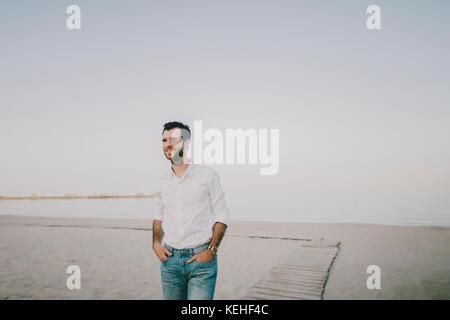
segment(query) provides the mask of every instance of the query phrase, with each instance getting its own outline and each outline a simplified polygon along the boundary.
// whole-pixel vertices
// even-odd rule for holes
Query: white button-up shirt
[[[172,170],[164,177],[160,181],[155,190],[155,203],[154,220],[161,220],[164,234],[162,242],[177,249],[193,248],[209,241],[212,237],[214,223],[219,222],[228,225],[230,220],[230,213],[225,202],[225,195],[220,183],[219,175],[211,168],[201,165],[190,163],[181,180],[174,174]]]

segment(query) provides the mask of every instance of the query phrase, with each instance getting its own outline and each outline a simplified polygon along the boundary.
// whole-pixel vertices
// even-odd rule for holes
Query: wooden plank
[[[312,291],[322,291],[322,286],[310,285],[306,283],[295,283],[281,280],[281,281],[270,279],[261,279],[252,286],[252,287],[258,285],[262,283],[268,285],[272,285],[275,287],[291,288],[294,289]]]
[[[280,279],[282,279],[303,280],[311,282],[317,282],[319,283],[325,280],[328,277],[314,277],[309,275],[305,275],[297,273],[283,273],[271,272],[269,273],[272,277]]]
[[[300,264],[309,265],[309,261],[319,261],[317,262],[327,261],[333,258],[335,256],[331,255],[327,256],[315,255],[305,255],[307,254],[300,255],[293,257],[289,257],[289,261],[295,262],[293,261],[297,261],[299,262],[293,264]]]
[[[313,280],[317,281],[321,281],[327,278],[327,275],[325,274],[321,276],[319,275],[315,275],[299,273],[293,273],[283,272],[271,271],[270,274],[281,277],[293,277],[303,279]]]
[[[320,295],[324,289],[320,288],[308,287],[302,286],[298,286],[290,284],[285,284],[277,282],[262,280],[258,281],[259,282],[252,287],[261,287],[270,288],[287,291],[301,292],[304,293],[316,294]]]
[[[281,259],[279,264],[274,265],[271,270],[266,273],[257,281],[252,286],[244,297],[246,299],[265,299],[280,300],[299,299],[321,300],[326,281],[329,274],[328,271],[338,251],[340,242],[338,241],[301,241],[296,249],[289,255]]]
[[[328,272],[324,271],[317,272],[307,271],[300,270],[300,271],[286,269],[282,268],[275,267],[270,271],[273,273],[292,274],[296,274],[306,276],[308,276],[312,278],[321,278],[326,277]]]
[[[322,289],[323,287],[323,283],[313,283],[302,281],[296,281],[281,279],[275,279],[266,277],[259,280],[261,281],[272,282],[277,283],[281,285],[289,285],[299,287],[311,288],[318,289]]]
[[[307,270],[319,270],[316,268],[312,267],[308,265],[304,265],[304,266],[296,264],[296,265],[291,264],[287,264],[279,263],[275,265],[281,267],[296,269]],[[326,267],[321,268],[325,270],[328,268]]]
[[[256,293],[274,297],[278,297],[282,299],[302,299],[319,300],[322,298],[321,297],[317,295],[308,294],[304,294],[288,292],[281,291],[270,289],[254,288],[251,292]]]
[[[274,281],[275,282],[284,283],[289,282],[298,286],[306,286],[313,287],[322,288],[325,282],[326,281],[321,282],[317,282],[317,281],[314,282],[306,280],[298,279],[279,278],[275,277],[267,276],[263,276],[262,280]]]
[[[277,274],[278,274],[281,276],[287,275],[285,276],[293,275],[297,275],[303,277],[315,278],[319,279],[322,278],[328,274],[328,272],[324,272],[316,273],[300,271],[293,271],[291,272],[283,270],[277,269],[273,269],[266,273]]]
[[[295,280],[308,282],[315,283],[320,283],[324,282],[325,278],[323,279],[316,279],[308,277],[302,277],[301,275],[295,274],[286,274],[274,273],[270,272],[268,275],[275,279],[282,279],[291,280],[295,281]]]
[[[262,290],[256,290],[252,291],[252,296],[259,297],[264,298],[262,299],[277,300],[309,300],[307,297],[303,296],[283,295],[268,291],[265,291],[261,289]]]
[[[326,279],[327,278],[321,279],[312,279],[304,277],[293,276],[289,277],[282,277],[271,275],[265,275],[260,279],[278,281],[283,282],[287,282],[291,281],[292,283],[297,285],[308,284],[312,285],[321,286],[325,283]]]
[[[308,264],[304,264],[288,265],[280,263],[273,266],[279,268],[283,268],[292,270],[297,271],[309,271],[313,272],[322,271],[327,271],[327,269],[328,267],[323,266],[319,267],[315,267]]]
[[[336,250],[329,250],[321,249],[324,251],[320,252],[314,252],[319,248],[309,248],[306,250],[298,250],[297,253],[300,254],[300,253],[305,256],[309,256],[308,255],[312,256],[323,257],[334,256],[336,252]]]
[[[303,277],[308,277],[314,279],[319,279],[326,278],[328,274],[328,272],[319,272],[315,273],[299,271],[290,271],[279,269],[275,269],[275,268],[271,270],[270,269],[270,273],[274,273],[282,275],[297,275]]]
[[[265,293],[253,292],[253,291],[247,295],[248,299],[251,300],[305,300],[307,299],[302,299],[290,297],[279,296],[266,294]]]
[[[328,271],[328,267],[316,268],[308,266],[292,265],[282,264],[278,264],[275,266],[283,267],[292,268],[290,269],[298,270],[303,271],[301,270],[310,271],[322,271],[326,272]]]
[[[296,282],[285,280],[281,280],[277,279],[277,280],[266,278],[264,278],[257,281],[253,286],[257,284],[258,283],[263,283],[272,284],[276,286],[282,286],[296,288],[315,291],[313,290],[318,290],[322,292],[324,286],[320,285],[316,285],[303,282]]]
[[[299,271],[301,272],[295,272],[278,269],[273,269],[269,272],[283,275],[297,275],[303,277],[308,277],[312,279],[319,279],[326,278],[328,273],[327,272],[313,273],[309,272],[305,272]]]
[[[286,287],[280,286],[275,286],[271,284],[261,283],[257,284],[259,285],[252,287],[255,289],[265,289],[277,291],[281,293],[292,294],[300,294],[313,295],[320,296],[322,292],[323,291],[315,290],[304,290],[297,288]]]
[[[325,265],[329,266],[331,264],[332,260],[331,259],[328,261],[324,261],[320,263],[316,262],[313,263],[312,261],[310,264],[310,266],[320,268],[324,266]],[[304,263],[304,261],[300,261],[299,263]],[[328,271],[328,268],[327,269]]]
[[[310,275],[306,275],[299,273],[284,273],[269,271],[271,272],[266,273],[266,275],[269,275],[276,278],[285,279],[290,279],[294,280],[299,279],[299,280],[303,279],[313,281],[320,282],[324,279],[326,279],[326,277],[314,277]]]

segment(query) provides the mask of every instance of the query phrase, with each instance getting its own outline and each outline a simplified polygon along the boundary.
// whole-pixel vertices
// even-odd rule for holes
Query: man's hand
[[[165,261],[166,260],[168,256],[172,256],[172,253],[164,246],[160,244],[162,243],[155,242],[153,245],[153,249],[155,253],[161,262]]]
[[[195,260],[197,260],[200,262],[209,262],[213,260],[214,256],[214,255],[211,251],[211,250],[206,249],[208,250],[206,250],[191,257],[187,262],[190,263]]]

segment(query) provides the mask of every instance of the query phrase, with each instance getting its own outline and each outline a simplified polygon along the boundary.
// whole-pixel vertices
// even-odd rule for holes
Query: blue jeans
[[[207,249],[209,242],[197,247],[188,249],[175,249],[166,244],[164,245],[174,254],[168,257],[164,262],[161,262],[161,270],[162,288],[164,299],[169,300],[212,300],[214,295],[217,273],[217,258],[216,254],[211,262],[200,262],[195,260],[190,263],[186,263],[192,256],[201,252]]]

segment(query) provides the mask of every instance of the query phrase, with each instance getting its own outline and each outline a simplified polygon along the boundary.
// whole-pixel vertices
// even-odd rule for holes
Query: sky
[[[277,175],[260,176],[260,165],[211,165],[219,173],[231,211],[244,217],[247,211],[277,221],[277,215],[297,216],[305,213],[317,215],[332,211],[339,217],[389,215],[408,218],[430,216],[450,220],[450,62],[450,1],[440,1],[366,1],[192,1],[13,1],[0,3],[0,195],[124,193],[151,193],[157,178],[170,168],[161,151],[161,130],[164,122],[176,120],[192,125],[197,120],[202,121],[204,129],[279,129],[280,167]],[[81,7],[81,30],[68,30],[66,9],[71,3]],[[366,8],[374,3],[381,8],[381,30],[368,30]]]

